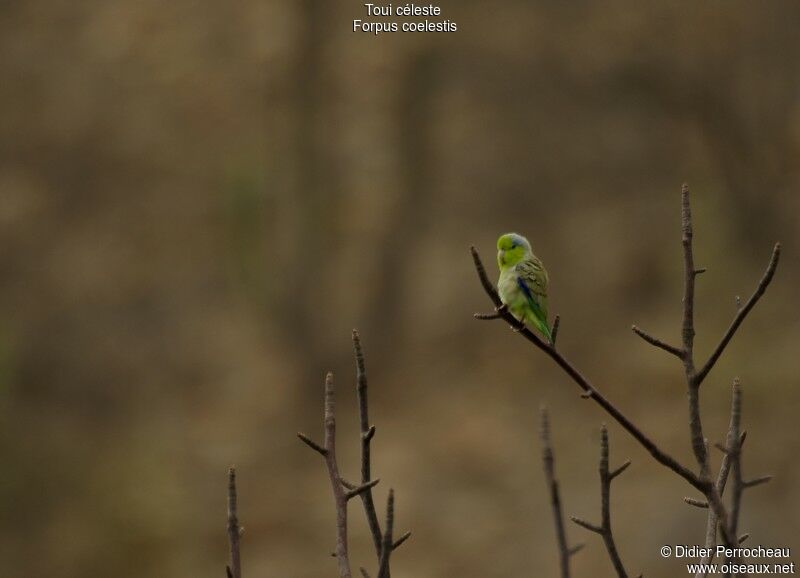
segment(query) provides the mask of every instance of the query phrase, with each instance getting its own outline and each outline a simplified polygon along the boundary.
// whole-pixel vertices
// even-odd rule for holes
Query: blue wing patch
[[[517,279],[517,283],[519,287],[525,295],[529,303],[539,317],[543,317],[542,313],[541,308],[533,293],[528,286],[526,282],[522,278],[518,276]]]

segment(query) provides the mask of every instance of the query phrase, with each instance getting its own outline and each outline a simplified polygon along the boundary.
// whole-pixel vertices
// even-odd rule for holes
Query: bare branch
[[[773,479],[773,475],[765,475],[743,482],[743,487],[746,489],[752,488],[761,485],[770,481]]]
[[[497,309],[502,319],[509,323],[513,327],[519,329],[519,334],[545,353],[582,389],[586,396],[596,402],[649,452],[655,460],[671,470],[686,480],[694,487],[704,493],[709,490],[710,482],[701,479],[694,473],[660,448],[614,405],[608,400],[570,363],[561,354],[514,318],[502,305],[496,290],[488,278],[477,250],[473,245],[470,249],[479,279],[485,291]]]
[[[371,478],[371,441],[375,433],[375,426],[369,424],[368,401],[368,385],[365,361],[359,333],[354,328],[352,336],[356,366],[356,378],[361,437],[361,484],[367,484]],[[381,552],[382,534],[375,507],[372,493],[370,487],[364,492],[360,494],[366,518],[373,540],[376,556],[380,557]]]
[[[393,550],[393,538],[392,538],[394,518],[394,491],[390,488],[387,503],[387,509],[385,527],[385,531],[383,536],[379,567],[377,578],[388,578],[389,572],[389,562],[391,554]]]
[[[560,326],[560,316],[556,315],[554,319],[553,325],[551,329],[551,347],[555,347],[557,337]]]
[[[580,526],[590,531],[594,532],[598,534],[603,534],[603,529],[599,526],[595,525],[581,518],[574,516],[570,516],[571,521]]]
[[[325,379],[324,402],[324,446],[319,445],[303,434],[297,436],[310,447],[322,455],[325,461],[332,489],[336,513],[336,527],[337,531],[336,544],[336,550],[333,554],[337,559],[340,578],[351,578],[352,574],[349,560],[347,534],[347,510],[348,492],[345,491],[346,485],[350,485],[341,478],[336,455],[335,389],[333,378],[333,374],[329,372]]]
[[[626,470],[631,464],[631,460],[627,460],[625,463],[609,474],[611,480],[612,480],[618,476]]]
[[[611,525],[611,509],[610,502],[611,484],[614,478],[623,472],[630,465],[629,461],[613,471],[609,471],[609,444],[607,427],[603,424],[601,431],[601,454],[599,466],[601,485],[601,525],[595,525],[576,517],[571,517],[572,521],[588,530],[599,534],[603,539],[608,554],[616,573],[619,578],[627,578],[627,574],[618,552]]]
[[[683,358],[683,351],[679,348],[665,342],[651,335],[640,328],[636,325],[632,325],[631,330],[644,340],[654,346],[662,349],[673,355],[677,356],[679,358]]]
[[[311,439],[311,438],[300,432],[298,432],[297,435],[300,440],[307,444],[310,448],[319,453],[324,457],[327,453],[327,450]]]
[[[229,542],[230,556],[229,564],[226,568],[227,574],[229,578],[241,578],[240,546],[241,528],[238,521],[238,505],[235,468],[231,466],[228,472],[228,501],[227,524],[227,530]]]
[[[707,501],[701,500],[696,499],[691,497],[684,497],[683,499],[685,503],[700,508],[704,509],[708,509],[709,505]]]
[[[696,379],[698,384],[703,381],[715,364],[747,315],[763,295],[771,282],[779,262],[781,250],[781,244],[776,242],[769,263],[754,292],[743,306],[739,307],[738,311],[731,324],[708,360],[697,374]]]
[[[392,546],[392,550],[396,550],[398,548],[411,537],[412,533],[408,531],[395,541]]]
[[[501,318],[502,316],[499,312],[495,312],[493,313],[477,313],[473,314],[474,318],[480,320],[492,320]]]
[[[546,482],[549,489],[551,506],[556,532],[556,538],[558,547],[561,578],[569,578],[570,574],[569,560],[581,547],[569,548],[567,541],[563,518],[562,506],[560,497],[559,484],[555,476],[554,455],[550,430],[549,415],[546,407],[542,405],[541,410],[540,437],[542,445],[542,459]]]
[[[361,495],[366,492],[370,490],[380,482],[379,478],[361,485],[349,490],[346,494],[346,499],[348,500]]]

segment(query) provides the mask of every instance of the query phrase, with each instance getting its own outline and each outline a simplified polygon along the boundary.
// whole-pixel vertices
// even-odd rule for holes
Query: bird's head
[[[497,244],[498,252],[497,256],[498,264],[501,270],[515,265],[532,254],[532,249],[528,240],[524,237],[515,233],[508,233],[503,235],[498,239]]]

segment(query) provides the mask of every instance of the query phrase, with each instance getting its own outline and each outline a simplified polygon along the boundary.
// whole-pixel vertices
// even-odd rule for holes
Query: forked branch
[[[559,352],[540,338],[512,315],[502,303],[496,290],[487,275],[477,250],[473,245],[470,249],[480,282],[495,307],[496,318],[505,320],[518,333],[551,358],[583,391],[583,397],[591,399],[600,406],[615,420],[641,445],[652,455],[654,459],[680,476],[701,492],[705,493],[710,483],[702,480],[693,472],[662,449],[611,402]],[[477,313],[476,318],[486,318]]]
[[[601,521],[599,525],[592,524],[583,519],[574,516],[570,519],[578,525],[601,536],[608,554],[616,573],[619,578],[627,578],[627,574],[618,551],[611,526],[611,482],[629,467],[631,462],[627,461],[613,471],[609,469],[609,445],[607,428],[604,423],[601,432],[601,454],[599,468],[601,487]]]
[[[300,440],[324,458],[330,481],[335,505],[337,535],[335,557],[337,558],[340,578],[352,578],[348,551],[347,530],[347,502],[357,496],[361,499],[373,539],[379,566],[379,578],[390,578],[389,560],[392,551],[396,549],[410,537],[411,533],[407,532],[398,539],[393,541],[392,527],[394,514],[394,494],[390,489],[390,501],[387,511],[386,529],[382,534],[377,518],[371,491],[380,481],[376,479],[371,479],[371,461],[370,444],[376,430],[374,425],[369,425],[366,370],[363,352],[358,332],[354,330],[352,335],[356,362],[357,380],[356,378],[360,420],[361,460],[361,483],[352,483],[345,480],[340,474],[336,454],[335,390],[332,373],[328,373],[325,382],[324,425],[324,444],[319,444],[303,433],[297,433]],[[363,577],[369,575],[365,569],[359,568]]]
[[[549,415],[546,407],[542,406],[541,411],[540,438],[541,436],[543,467],[549,492],[559,554],[560,574],[562,578],[570,578],[570,558],[583,548],[584,544],[578,544],[573,547],[569,547],[567,541],[560,495],[559,484],[555,476],[554,455],[550,431]]]

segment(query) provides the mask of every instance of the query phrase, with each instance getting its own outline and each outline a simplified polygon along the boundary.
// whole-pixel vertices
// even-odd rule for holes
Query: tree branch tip
[[[587,391],[585,391],[580,394],[580,397],[584,399],[589,399],[593,397],[594,392],[591,390]]]
[[[682,359],[685,355],[683,350],[677,347],[667,343],[651,335],[634,324],[631,327],[633,332],[645,341],[650,344]]]
[[[411,531],[408,531],[405,533],[393,543],[392,548],[394,550],[398,548],[406,541],[411,537],[412,533]]]
[[[703,268],[698,268],[693,271],[693,274],[696,276],[701,274],[707,272],[707,268],[705,267],[701,267]]]
[[[365,442],[369,442],[374,436],[376,432],[376,427],[375,425],[371,425],[366,432],[362,433],[362,438]]]
[[[364,484],[358,486],[348,491],[345,495],[346,499],[349,500],[359,495],[360,495],[376,486],[380,481],[379,479],[375,479]]]
[[[747,540],[750,536],[750,534],[748,533],[743,533],[743,534],[739,536],[737,540],[738,540],[739,544],[740,544]]]
[[[730,454],[730,450],[722,444],[719,442],[714,442],[714,447],[724,454],[729,455]]]
[[[593,524],[581,518],[574,516],[570,516],[571,521],[580,526],[588,530],[599,534],[603,534],[604,532],[603,528],[599,526]]]
[[[498,319],[502,317],[497,311],[493,313],[474,313],[473,316],[475,319],[482,320],[491,320]]]
[[[627,461],[615,470],[614,471],[610,473],[610,479],[613,479],[612,480],[618,476],[626,470],[631,464],[631,460],[627,460]]]
[[[773,475],[765,475],[743,482],[743,487],[746,489],[753,488],[758,486],[769,482],[773,479]]]
[[[555,347],[555,345],[559,330],[560,326],[560,315],[556,314],[551,330],[551,341],[550,343],[551,347]]]
[[[568,550],[568,554],[570,557],[573,556],[579,552],[585,547],[585,543],[579,543],[572,547]]]
[[[319,453],[323,456],[327,456],[328,450],[320,445],[304,434],[300,432],[297,433],[298,438],[302,441],[308,446],[315,451]]]
[[[709,505],[707,501],[701,500],[696,499],[691,497],[684,497],[683,499],[686,504],[699,508],[704,509],[708,509]]]

